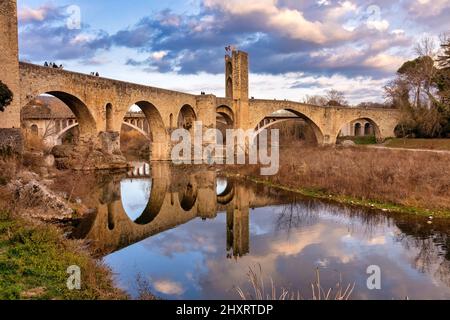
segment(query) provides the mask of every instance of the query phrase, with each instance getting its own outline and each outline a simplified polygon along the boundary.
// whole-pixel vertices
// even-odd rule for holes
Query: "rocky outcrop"
[[[101,147],[97,148],[91,144],[81,144],[79,145],[60,145],[56,146],[52,149],[52,153],[55,159],[55,167],[61,170],[67,169],[84,170],[95,170],[118,169],[125,169],[129,167],[125,157],[119,154],[112,154],[104,152]]]
[[[8,187],[14,195],[14,200],[19,204],[29,217],[48,221],[57,220],[64,220],[72,218],[74,211],[66,201],[48,188],[44,183],[39,181],[38,175],[30,172],[24,172],[19,175],[17,179],[12,181],[8,185]]]

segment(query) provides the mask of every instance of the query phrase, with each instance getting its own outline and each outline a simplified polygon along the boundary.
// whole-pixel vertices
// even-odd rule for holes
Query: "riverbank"
[[[114,287],[110,270],[104,266],[97,260],[93,259],[83,243],[67,239],[57,227],[49,224],[33,222],[23,218],[15,216],[5,211],[0,211],[0,300],[30,299],[47,300],[61,300],[74,299],[78,300],[119,299],[126,299],[127,297],[123,292]],[[71,266],[78,266],[81,271],[81,290],[68,290],[67,283],[69,276],[67,269]]]
[[[30,167],[24,167],[23,162],[14,160],[0,162],[0,299],[41,299],[45,300],[56,299],[128,299],[127,295],[114,286],[111,271],[91,255],[88,244],[83,241],[72,240],[67,238],[62,228],[56,222],[66,220],[77,214],[76,208],[72,208],[70,202],[63,199],[46,187],[46,183],[52,180],[48,177],[44,178],[35,172],[29,171]],[[66,270],[71,266],[79,266],[81,273],[81,290],[68,290],[67,281],[70,275]]]
[[[288,148],[282,148],[280,152],[280,169],[277,175],[271,176],[259,176],[259,166],[236,166],[223,168],[224,172],[233,175],[237,174],[250,180],[307,196],[334,201],[351,205],[358,205],[387,211],[408,213],[426,216],[450,217],[450,155],[428,152],[414,153],[398,150],[352,147],[348,148],[340,147],[327,147],[319,148],[297,144]]]

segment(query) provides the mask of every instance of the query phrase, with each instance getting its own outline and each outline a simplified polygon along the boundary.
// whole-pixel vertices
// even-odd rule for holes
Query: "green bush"
[[[4,83],[0,81],[0,111],[3,112],[8,105],[12,102],[13,98],[13,94],[9,88]]]

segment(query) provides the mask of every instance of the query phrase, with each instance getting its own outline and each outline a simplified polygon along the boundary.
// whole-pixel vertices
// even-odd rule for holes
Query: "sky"
[[[395,74],[404,61],[415,58],[414,46],[422,37],[433,37],[438,44],[440,34],[450,31],[450,0],[311,0],[247,0],[168,0],[164,1],[142,0],[125,1],[115,0],[18,0],[20,60],[40,64],[50,60],[63,65],[66,69],[85,73],[99,72],[101,76],[148,85],[198,94],[202,91],[220,96],[224,95],[224,64],[225,46],[231,45],[250,54],[250,95],[256,98],[303,101],[307,95],[321,95],[331,89],[343,91],[350,103],[355,104],[364,101],[384,101],[383,87]]]

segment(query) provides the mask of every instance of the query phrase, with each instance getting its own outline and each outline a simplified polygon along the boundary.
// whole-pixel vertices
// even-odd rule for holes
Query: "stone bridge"
[[[217,127],[217,120],[220,116],[230,128],[257,129],[262,120],[279,110],[286,110],[290,111],[310,124],[314,130],[319,144],[334,144],[341,129],[350,122],[359,119],[364,119],[373,124],[376,136],[380,140],[394,135],[394,129],[398,122],[400,115],[398,110],[331,107],[318,106],[283,100],[262,100],[249,98],[249,57],[245,52],[235,51],[225,57],[225,87],[226,97],[217,97],[211,94],[196,95],[83,74],[54,68],[45,67],[18,61],[16,0],[3,0],[0,5],[0,24],[1,28],[0,43],[0,80],[7,84],[14,94],[14,100],[0,119],[0,128],[4,128],[1,137],[20,129],[20,113],[22,108],[38,96],[44,94],[50,94],[61,100],[72,110],[79,124],[80,136],[80,144],[95,146],[106,154],[120,154],[120,130],[125,117],[131,106],[136,105],[141,108],[148,122],[152,138],[151,160],[169,160],[171,145],[170,135],[173,129],[182,127],[190,129],[194,121],[202,121],[205,130]],[[207,146],[217,141],[204,141]]]

